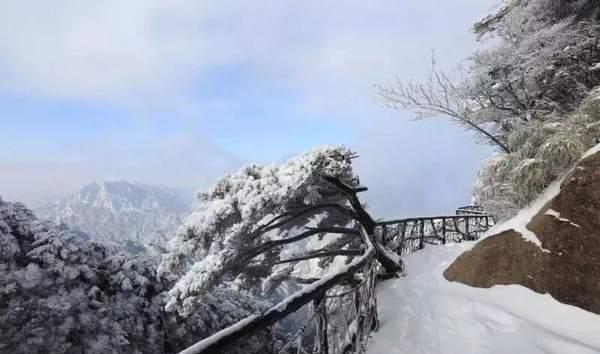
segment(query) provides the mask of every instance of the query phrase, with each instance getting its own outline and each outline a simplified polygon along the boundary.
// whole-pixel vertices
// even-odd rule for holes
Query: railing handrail
[[[462,206],[457,208],[457,210],[468,210],[470,209],[483,211],[484,210],[482,206],[478,205],[465,205],[467,206]]]
[[[466,205],[468,206],[464,206],[456,208],[455,212],[457,215],[470,213],[471,214],[475,214],[488,215],[482,207],[478,205]]]

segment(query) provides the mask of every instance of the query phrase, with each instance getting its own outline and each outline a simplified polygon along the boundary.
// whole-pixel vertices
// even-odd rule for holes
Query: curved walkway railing
[[[425,247],[426,244],[441,244],[476,239],[493,225],[493,219],[475,207],[457,208],[457,215],[414,218],[377,222],[374,235],[368,235],[362,226],[360,232],[367,247],[362,255],[354,258],[351,262],[334,273],[329,274],[298,291],[263,313],[251,316],[183,350],[180,354],[205,354],[230,353],[232,347],[240,346],[243,341],[261,331],[283,322],[288,318],[292,318],[295,326],[288,326],[278,337],[269,351],[263,353],[292,354],[338,354],[365,353],[370,332],[378,327],[377,310],[377,301],[375,291],[377,276],[376,248],[371,240],[372,236],[400,256]]]
[[[493,225],[493,219],[485,213],[475,213],[465,212],[464,214],[445,216],[419,217],[379,222],[376,229],[376,236],[380,238],[381,242],[389,248],[400,255],[406,254],[418,249],[423,249],[426,244],[444,244],[448,242],[460,242],[464,240],[474,240],[478,238]]]

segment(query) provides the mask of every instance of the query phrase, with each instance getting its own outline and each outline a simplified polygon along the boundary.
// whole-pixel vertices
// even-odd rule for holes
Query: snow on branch
[[[179,279],[169,293],[167,308],[185,316],[194,312],[194,303],[198,303],[203,295],[219,284],[234,284],[238,288],[261,296],[272,290],[287,279],[291,280],[295,277],[313,277],[317,274],[327,274],[331,259],[337,256],[354,257],[366,242],[374,242],[378,260],[388,275],[393,276],[403,270],[399,260],[390,258],[373,239],[364,239],[355,228],[359,223],[370,236],[374,231],[375,223],[356,195],[367,188],[358,186],[358,178],[353,175],[351,160],[357,155],[343,147],[329,147],[305,154],[280,166],[251,166],[221,179],[211,191],[200,194],[201,202],[172,241],[169,252],[163,259],[160,269],[162,275],[179,275]],[[332,241],[325,247],[310,236],[331,237]],[[316,263],[309,261],[316,258],[322,259]]]

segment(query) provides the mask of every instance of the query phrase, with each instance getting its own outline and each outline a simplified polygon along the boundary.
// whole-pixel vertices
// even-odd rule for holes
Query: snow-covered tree
[[[251,166],[220,179],[212,189],[199,195],[200,201],[197,208],[179,230],[160,266],[160,273],[166,276],[180,277],[169,293],[168,310],[176,311],[184,317],[194,313],[205,296],[214,288],[228,287],[251,292],[256,295],[276,296],[268,292],[287,280],[294,279],[290,287],[324,274],[321,268],[338,264],[334,257],[343,256],[342,263],[361,253],[363,241],[354,227],[358,223],[374,224],[356,197],[356,193],[362,189],[354,186],[356,180],[350,163],[355,153],[344,147],[326,147],[303,155],[279,166]],[[381,263],[395,271],[399,269],[398,264],[382,256]],[[308,260],[317,260],[312,267],[305,267]]]
[[[155,266],[143,262],[106,254],[106,250],[100,244],[88,243],[67,228],[54,227],[48,223],[37,220],[30,211],[21,204],[0,202],[0,313],[0,353],[164,353],[164,339],[161,320],[162,305],[157,286],[154,281]]]
[[[593,130],[587,126],[594,123],[594,115],[588,114],[592,92],[600,83],[600,25],[598,21],[599,3],[591,0],[507,0],[494,12],[484,17],[474,25],[474,31],[480,39],[492,39],[491,45],[487,45],[469,58],[463,70],[454,76],[432,68],[428,79],[421,83],[405,83],[400,80],[395,84],[379,88],[379,95],[385,104],[393,108],[414,110],[418,117],[435,116],[447,116],[475,132],[483,141],[499,148],[501,154],[492,158],[480,171],[474,193],[475,200],[497,216],[508,216],[532,200],[567,167],[579,158],[581,152],[590,147]]]
[[[402,265],[370,236],[366,240],[357,229],[359,225],[372,235],[375,225],[356,195],[367,188],[358,186],[350,164],[354,154],[345,147],[328,147],[305,154],[280,166],[251,166],[219,180],[212,189],[199,195],[200,203],[172,241],[169,251],[163,258],[158,277],[156,259],[145,255],[127,256],[112,247],[90,241],[80,233],[39,220],[21,204],[0,202],[0,353],[169,353],[176,352],[250,315],[262,312],[276,301],[331,272],[342,269],[356,256],[364,256],[365,246],[376,244],[378,260],[387,274],[397,274]],[[280,324],[258,332],[231,348],[232,353],[277,353],[280,337],[295,328],[293,316]],[[309,292],[308,302],[319,294]]]
[[[503,106],[507,104],[497,99],[493,92],[483,92],[473,95],[472,87],[465,84],[472,82],[461,80],[463,72],[458,75],[452,75],[436,68],[436,58],[432,54],[431,67],[426,80],[422,82],[403,82],[399,77],[392,85],[380,85],[376,86],[379,99],[386,106],[393,109],[414,111],[417,119],[445,116],[463,126],[466,130],[474,132],[482,142],[493,146],[506,153],[510,152],[507,143],[506,131],[507,127],[506,117],[508,109]],[[499,110],[501,115],[490,115],[489,109]],[[494,108],[500,105],[503,107]]]
[[[600,103],[598,90],[594,90],[575,112],[567,115],[561,120],[544,122],[534,121],[520,125],[511,136],[510,145],[515,151],[508,154],[498,155],[488,160],[480,170],[474,190],[475,201],[494,215],[500,218],[511,215],[534,199],[542,190],[568,170],[581,156],[588,149],[599,142],[600,134]]]
[[[173,285],[173,281],[156,277],[157,264],[155,257],[118,253],[100,243],[87,241],[82,235],[67,228],[39,220],[23,204],[3,202],[0,198],[0,353],[120,353],[174,353],[207,336],[265,307],[250,294],[231,289],[212,289],[197,306],[198,311],[186,317],[164,312],[166,291]],[[259,353],[273,342],[269,331],[251,339],[239,353],[245,353],[250,348]]]

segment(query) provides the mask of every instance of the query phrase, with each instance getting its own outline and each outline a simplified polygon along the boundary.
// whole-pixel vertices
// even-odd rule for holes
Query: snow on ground
[[[547,294],[539,294],[519,285],[495,286],[489,289],[474,288],[460,283],[444,280],[442,273],[460,253],[472,247],[473,243],[464,242],[460,244],[450,244],[442,246],[431,246],[404,257],[407,271],[407,277],[380,283],[378,291],[380,322],[379,331],[374,334],[369,346],[368,354],[538,354],[583,354],[600,353],[600,316],[569,305],[560,303]]]

